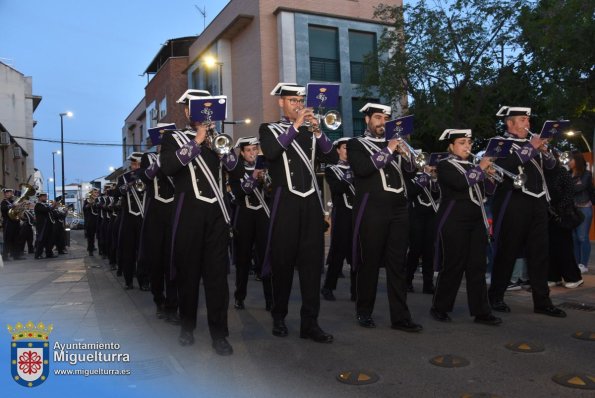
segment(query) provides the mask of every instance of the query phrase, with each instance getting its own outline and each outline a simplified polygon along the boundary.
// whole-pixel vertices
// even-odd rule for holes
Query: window
[[[310,74],[311,80],[317,81],[340,82],[340,77],[339,53],[338,44],[338,32],[336,28],[330,28],[314,26],[309,26],[309,40],[310,62]]]
[[[159,120],[163,119],[166,116],[167,112],[167,104],[166,97],[164,97],[161,101],[159,105]]]
[[[352,104],[353,126],[353,135],[356,136],[362,135],[366,128],[364,114],[358,111],[368,102],[378,103],[380,101],[377,99],[355,98],[352,98]]]
[[[351,83],[358,84],[363,83],[370,74],[375,72],[374,68],[378,68],[376,63],[364,62],[369,55],[376,54],[376,37],[375,33],[353,31],[349,31],[350,66],[351,74]]]

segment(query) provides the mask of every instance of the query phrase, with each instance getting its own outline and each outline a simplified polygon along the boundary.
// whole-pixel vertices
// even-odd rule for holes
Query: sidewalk
[[[374,316],[378,328],[364,329],[356,325],[347,279],[340,279],[335,302],[321,301],[320,325],[336,337],[330,346],[299,339],[299,280],[296,274],[287,323],[291,334],[286,339],[271,336],[272,321],[264,306],[261,286],[255,280],[249,280],[246,310],[236,311],[230,303],[229,316],[230,341],[235,351],[231,357],[220,357],[212,350],[207,328],[204,293],[201,289],[195,345],[183,348],[177,344],[178,328],[155,318],[151,294],[137,289],[125,291],[122,282],[101,258],[85,256],[82,231],[73,231],[69,255],[53,259],[10,261],[0,271],[0,325],[42,321],[55,326],[50,338],[50,353],[54,344],[95,343],[115,343],[121,346],[117,353],[130,354],[130,362],[90,362],[73,365],[52,359],[50,377],[38,387],[26,389],[10,379],[10,334],[6,331],[0,338],[0,389],[5,397],[66,395],[148,397],[166,396],[189,397],[459,397],[466,393],[489,393],[504,397],[593,397],[593,392],[563,387],[550,380],[557,373],[581,372],[595,375],[595,342],[573,339],[570,334],[583,330],[595,331],[595,312],[567,308],[567,319],[556,319],[533,313],[530,294],[524,291],[506,295],[513,312],[502,315],[504,322],[499,328],[474,324],[468,314],[464,288],[460,292],[450,325],[437,322],[430,318],[431,296],[415,293],[407,297],[413,318],[425,327],[421,334],[410,334],[390,329],[385,279],[382,271]],[[585,284],[577,289],[552,288],[554,304],[579,303],[595,306],[595,264],[588,275],[584,275]],[[338,373],[351,369],[369,369],[380,375],[377,383],[360,386],[347,385],[337,381]],[[460,355],[470,361],[470,366],[457,369],[435,367],[428,360],[442,354]],[[53,370],[96,369],[131,370],[131,375],[57,376]],[[543,344],[546,351],[531,354],[508,351],[503,345],[515,341],[526,341]],[[235,274],[233,270],[228,279],[232,298]],[[416,291],[421,291],[421,279],[414,282]],[[75,348],[70,353],[87,353]]]

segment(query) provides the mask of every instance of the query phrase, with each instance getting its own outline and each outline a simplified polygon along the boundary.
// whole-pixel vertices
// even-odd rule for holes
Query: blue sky
[[[172,38],[196,35],[203,31],[203,17],[195,7],[206,8],[206,25],[228,4],[228,0],[106,0],[102,1],[74,0],[0,0],[0,17],[2,24],[0,35],[0,60],[33,79],[33,94],[43,96],[42,100],[33,117],[38,123],[34,130],[35,138],[60,139],[60,112],[72,111],[75,115],[70,119],[64,118],[64,139],[74,141],[120,143],[123,121],[142,98],[147,80],[142,74],[165,41]],[[65,183],[83,182],[108,174],[109,166],[121,166],[121,147],[65,145]],[[35,142],[35,164],[42,172],[46,181],[52,172],[52,152],[59,149],[60,143]],[[56,177],[60,186],[60,160],[56,157]]]

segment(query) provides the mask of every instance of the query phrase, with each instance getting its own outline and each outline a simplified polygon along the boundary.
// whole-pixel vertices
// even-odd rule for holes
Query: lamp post
[[[59,114],[61,122],[61,155],[62,153],[61,160],[61,166],[62,188],[62,200],[64,204],[65,202],[65,180],[64,157],[64,147],[63,120],[63,116],[72,117],[73,113],[69,111],[67,112],[61,113]]]
[[[223,72],[222,68],[224,63],[217,61],[217,59],[211,56],[206,56],[203,61],[204,65],[209,69],[213,69],[216,65],[218,68],[218,95],[223,95],[222,78]],[[222,122],[221,127],[221,133],[224,134],[225,132],[225,122]],[[231,122],[226,124],[232,124]]]
[[[593,152],[592,151],[591,147],[588,142],[584,136],[581,131],[568,131],[564,134],[567,135],[565,136],[572,137],[577,135],[581,137],[587,148],[589,152]]]
[[[59,155],[61,154],[61,151],[52,151],[52,155],[53,173],[53,177],[51,180],[54,182],[53,187],[53,197],[54,201],[56,197],[56,187],[55,180],[56,182],[55,171],[55,156],[56,154]]]

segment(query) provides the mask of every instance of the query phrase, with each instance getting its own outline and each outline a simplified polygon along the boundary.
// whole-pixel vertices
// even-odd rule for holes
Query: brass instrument
[[[219,155],[226,155],[230,153],[233,147],[233,140],[229,135],[225,134],[219,133],[213,128],[207,130],[207,140],[210,148]]]
[[[303,125],[307,127],[310,132],[313,132],[318,129],[321,124],[322,124],[329,130],[333,131],[338,129],[342,124],[342,118],[340,113],[336,110],[330,110],[323,115],[322,112],[322,107],[318,107],[318,113],[315,113],[314,116],[318,122],[318,127],[316,127],[308,120],[304,120]],[[296,108],[296,112],[302,109],[304,108]]]
[[[138,192],[144,192],[146,188],[146,184],[139,178],[137,178],[119,187],[120,193],[124,193],[128,192],[129,189],[133,189],[137,191]]]
[[[28,202],[29,198],[35,194],[35,188],[28,184],[23,184],[22,187],[24,190],[20,197],[15,201],[13,202],[12,206],[9,210],[8,214],[10,219],[14,221],[20,220],[23,214],[28,208]]]
[[[399,144],[403,143],[407,147],[410,152],[413,161],[415,165],[418,169],[422,169],[426,166],[428,162],[430,157],[428,153],[424,152],[420,149],[419,151],[414,149],[407,141],[397,134],[393,137],[398,140]],[[385,128],[381,127],[382,132],[385,133]]]
[[[503,182],[503,176],[509,177],[513,182],[513,188],[519,189],[523,187],[526,183],[527,177],[524,173],[515,174],[511,172],[492,162],[490,165],[497,173],[491,176],[498,182]],[[474,154],[469,151],[468,154],[475,160],[479,161],[482,158]]]

